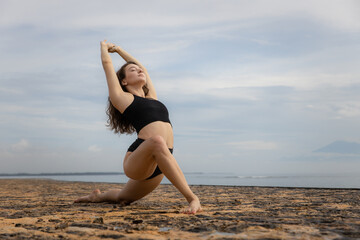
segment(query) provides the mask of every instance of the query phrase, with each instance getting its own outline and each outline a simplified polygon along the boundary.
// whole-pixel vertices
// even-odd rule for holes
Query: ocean
[[[184,173],[189,185],[217,185],[240,186],[257,186],[280,187],[293,187],[316,188],[356,188],[360,189],[360,176],[356,174],[332,175],[257,175],[253,176],[247,175],[241,175],[230,173],[208,173],[199,172],[195,173]],[[48,174],[44,173],[42,174],[1,174],[0,179],[9,178],[41,178],[65,181],[100,182],[113,183],[126,183],[129,179],[122,173],[54,173]],[[170,184],[168,179],[164,178],[161,184]]]

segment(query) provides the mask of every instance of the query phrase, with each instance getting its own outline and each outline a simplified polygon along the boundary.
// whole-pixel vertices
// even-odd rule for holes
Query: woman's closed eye
[[[137,71],[141,71],[140,70],[133,67],[133,68],[130,69],[131,72]]]

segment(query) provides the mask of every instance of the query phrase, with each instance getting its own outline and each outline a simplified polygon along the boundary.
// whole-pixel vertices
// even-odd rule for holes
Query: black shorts
[[[128,152],[132,152],[136,150],[140,145],[142,143],[146,140],[138,138],[133,142],[135,143],[132,143],[128,149]],[[157,166],[155,170],[151,176],[146,179],[146,180],[151,179],[161,174],[162,174],[162,173],[159,167]],[[171,154],[173,153],[173,149],[171,148],[169,148],[169,150],[171,153]]]

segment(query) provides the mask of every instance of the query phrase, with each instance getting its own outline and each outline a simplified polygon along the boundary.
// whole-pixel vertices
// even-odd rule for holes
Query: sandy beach
[[[178,212],[187,203],[172,185],[161,185],[154,192],[143,199],[128,206],[104,203],[81,203],[73,204],[73,200],[90,192],[97,187],[102,190],[121,188],[123,184],[72,182],[32,179],[1,179],[0,204],[0,239],[360,239],[360,189],[317,189],[261,187],[203,186],[191,186],[193,190],[201,199],[204,211],[195,215],[185,215]]]

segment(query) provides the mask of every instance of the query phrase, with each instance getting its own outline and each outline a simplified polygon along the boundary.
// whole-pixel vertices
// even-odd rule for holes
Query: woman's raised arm
[[[120,112],[123,112],[126,108],[131,102],[132,101],[131,97],[122,90],[113,65],[112,60],[109,53],[109,49],[113,48],[114,44],[110,43],[107,43],[105,39],[104,41],[101,42],[101,57],[102,63],[106,77],[109,92],[109,96],[112,103]]]
[[[110,49],[109,51],[112,52],[116,52],[127,62],[131,61],[136,63],[144,72],[146,76],[147,87],[149,90],[147,97],[157,99],[157,96],[156,91],[146,68],[135,58],[119,46],[115,46],[115,47]]]

